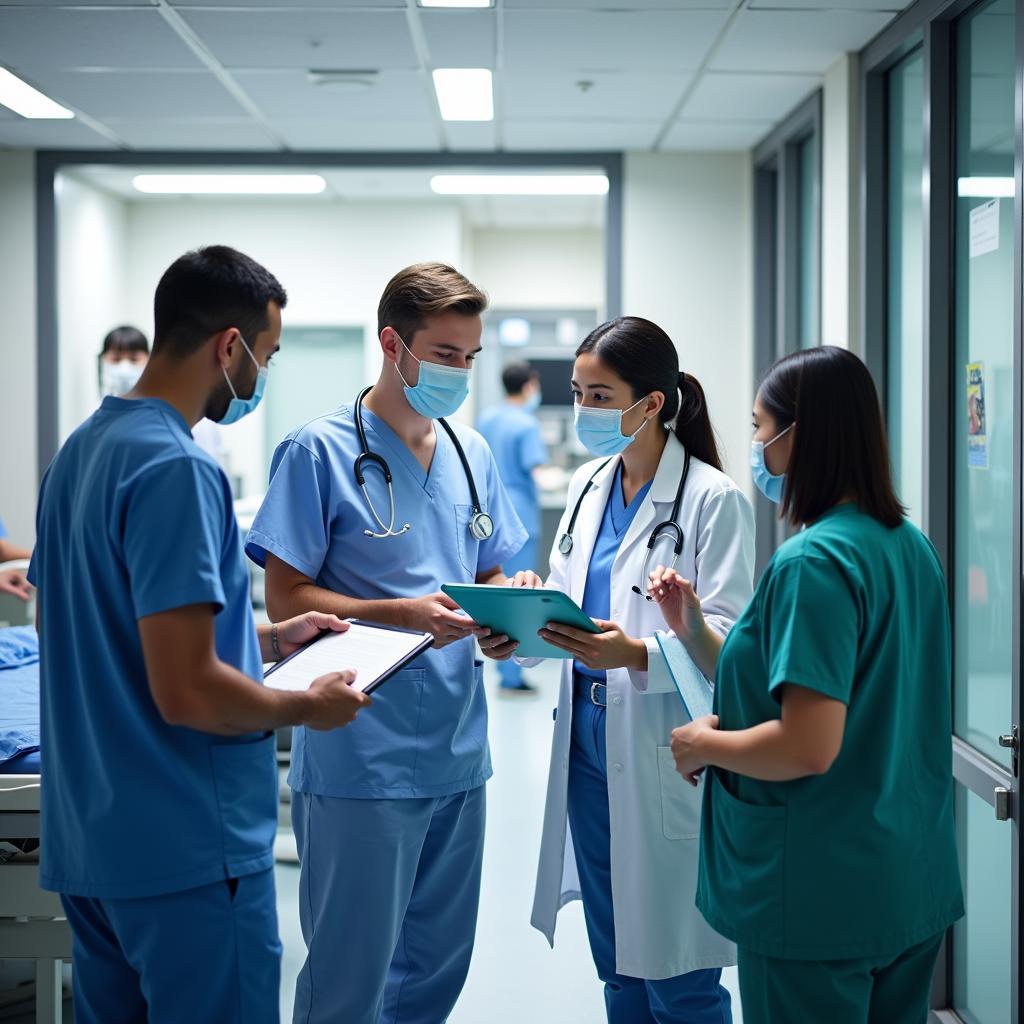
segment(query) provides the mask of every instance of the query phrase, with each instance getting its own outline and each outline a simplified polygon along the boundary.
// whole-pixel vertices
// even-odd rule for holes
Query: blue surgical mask
[[[542,394],[538,389],[530,395],[525,402],[523,407],[530,412],[534,412],[542,405]]]
[[[795,424],[792,424],[768,442],[751,441],[751,466],[753,481],[758,490],[769,500],[777,504],[781,501],[786,474],[773,475],[767,468],[764,457],[765,450],[792,429]]]
[[[412,409],[425,418],[438,419],[452,415],[461,407],[468,395],[470,370],[443,365],[418,359],[399,336],[400,343],[419,365],[419,376],[416,386],[409,386],[396,363],[396,369],[403,382],[405,395]]]
[[[259,364],[245,340],[239,336],[242,345],[252,361],[257,365],[257,375],[252,395],[247,399],[240,398],[225,368],[222,365],[222,371],[231,391],[233,396],[224,415],[218,422],[222,425],[229,425],[238,421],[253,411],[259,405],[264,393],[268,376],[268,368]]]
[[[624,413],[630,411],[642,402],[646,400],[646,396],[625,410],[585,407],[578,403],[574,407],[576,432],[580,441],[592,455],[600,457],[617,455],[630,445],[639,433],[649,421],[645,419],[639,428],[631,435],[622,435],[621,424]]]

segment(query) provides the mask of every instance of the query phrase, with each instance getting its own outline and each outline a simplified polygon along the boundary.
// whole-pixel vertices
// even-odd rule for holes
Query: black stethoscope
[[[396,512],[391,472],[388,463],[382,456],[371,451],[367,440],[362,417],[363,400],[373,386],[364,389],[357,397],[354,409],[354,419],[361,453],[355,458],[354,469],[355,479],[362,492],[371,515],[382,532],[364,529],[364,536],[377,539],[400,536],[411,529],[411,524],[407,523],[398,531],[394,530]],[[463,449],[454,431],[442,417],[437,420],[453,443],[463,468],[470,491],[472,504],[472,514],[469,524],[469,532],[477,541],[484,541],[492,536],[494,529],[492,518],[482,509],[470,465]],[[387,485],[389,501],[389,523],[385,524],[376,512],[365,484],[364,467],[368,464],[379,468]]]
[[[662,536],[669,535],[673,536],[673,557],[670,568],[675,569],[682,550],[684,537],[682,529],[678,522],[682,498],[690,467],[691,458],[689,451],[685,451],[683,470],[680,477],[669,519],[658,524],[654,527],[648,540],[641,578],[642,585],[646,583],[655,546]],[[573,533],[584,499],[588,493],[595,485],[595,479],[612,460],[610,457],[598,466],[579,495],[566,530],[558,540],[558,549],[561,554],[567,556],[571,553],[574,544]],[[650,596],[639,586],[633,584],[632,591],[650,600]]]

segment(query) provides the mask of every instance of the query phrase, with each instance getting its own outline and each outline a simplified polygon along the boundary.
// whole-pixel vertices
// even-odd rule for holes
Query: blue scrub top
[[[482,413],[478,420],[478,429],[490,447],[498,467],[501,479],[524,526],[531,537],[538,537],[541,531],[540,514],[536,485],[531,470],[547,462],[547,454],[536,417],[524,408],[505,402]]]
[[[475,431],[453,423],[470,463],[483,509],[493,517],[494,533],[487,541],[477,542],[468,531],[473,508],[467,479],[451,439],[438,427],[436,451],[428,473],[389,426],[364,407],[363,418],[370,450],[385,457],[393,475],[397,529],[409,522],[412,529],[399,537],[367,538],[364,529],[378,530],[354,477],[354,461],[360,451],[351,406],[344,406],[297,429],[280,444],[273,457],[268,493],[245,542],[248,555],[262,567],[269,552],[330,591],[366,600],[414,597],[435,593],[444,582],[472,583],[479,572],[496,567],[519,550],[528,538],[500,481],[496,465],[485,443]],[[475,641],[471,638],[425,653],[374,694],[374,706],[346,729],[329,732],[295,729],[289,783],[297,791],[337,798],[424,798],[465,791],[484,783],[491,775],[485,695]],[[366,485],[378,515],[387,522],[389,511],[387,487],[379,470],[366,468]]]
[[[610,593],[612,567],[622,541],[650,489],[652,481],[648,481],[637,493],[629,504],[625,503],[621,480],[622,465],[619,461],[603,515],[601,524],[590,560],[582,604],[583,611],[593,619],[609,620],[611,600]],[[608,676],[605,670],[592,669],[574,660],[573,668],[576,673],[605,684]]]
[[[270,868],[277,813],[274,736],[217,737],[165,722],[152,699],[136,620],[188,605],[213,605],[217,656],[255,680],[263,678],[260,653],[249,600],[249,583],[227,477],[192,439],[184,419],[170,405],[155,399],[129,400],[107,396],[99,410],[72,434],[45,474],[37,511],[37,542],[28,578],[39,588],[41,674],[42,818],[41,885],[66,894],[104,898],[145,897],[182,890]]]

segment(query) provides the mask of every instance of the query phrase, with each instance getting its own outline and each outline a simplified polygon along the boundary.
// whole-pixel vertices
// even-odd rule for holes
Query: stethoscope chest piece
[[[488,539],[493,535],[494,529],[493,519],[485,512],[479,511],[474,513],[470,521],[469,528],[471,535],[478,541],[484,541]]]
[[[558,543],[558,549],[561,554],[567,556],[571,553],[573,546],[573,539],[570,533],[563,533]]]

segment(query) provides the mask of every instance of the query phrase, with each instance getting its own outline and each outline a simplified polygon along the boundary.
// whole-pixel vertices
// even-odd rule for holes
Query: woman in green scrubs
[[[675,730],[671,741],[677,769],[693,785],[706,770],[697,905],[711,926],[737,943],[743,1016],[746,1024],[924,1024],[933,971],[945,930],[964,913],[952,811],[950,641],[946,584],[937,554],[923,534],[907,520],[893,489],[886,437],[875,387],[865,366],[846,350],[824,347],[792,354],[771,367],[755,400],[752,463],[755,482],[799,531],[778,549],[747,608],[724,642],[706,626],[690,584],[669,569],[653,572],[649,586],[673,631],[705,674],[716,680],[715,713]]]

